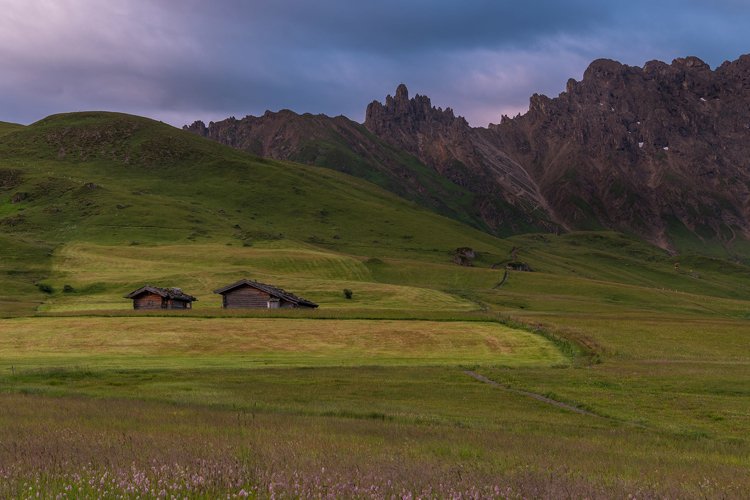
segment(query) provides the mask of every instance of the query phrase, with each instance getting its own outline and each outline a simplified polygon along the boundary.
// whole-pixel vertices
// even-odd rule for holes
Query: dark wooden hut
[[[223,308],[295,308],[299,307],[310,308],[318,308],[317,304],[273,286],[245,279],[236,282],[215,290],[214,293],[221,294],[223,298],[222,304]]]
[[[196,298],[183,292],[180,288],[163,288],[147,285],[132,292],[124,297],[133,300],[133,308],[138,310],[143,309],[147,310],[164,309],[191,309],[193,301],[197,300]]]

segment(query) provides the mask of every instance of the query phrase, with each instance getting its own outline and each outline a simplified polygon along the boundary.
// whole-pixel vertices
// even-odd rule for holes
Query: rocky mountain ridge
[[[363,126],[343,117],[299,115],[289,111],[209,123],[196,122],[185,129],[256,154],[328,166],[367,178],[433,209],[445,195],[467,194],[471,199],[462,207],[452,205],[447,215],[472,221],[476,226],[497,234],[535,230],[548,231],[607,228],[635,234],[670,250],[679,246],[682,240],[718,240],[730,245],[735,239],[750,239],[750,55],[713,69],[696,57],[678,58],[670,64],[652,60],[639,68],[604,59],[592,62],[580,82],[571,79],[559,97],[531,96],[529,112],[514,118],[502,117],[499,124],[474,128],[451,110],[432,107],[429,97],[417,95],[410,99],[406,85],[399,85],[394,95],[369,104]],[[459,190],[435,190],[444,180]],[[416,172],[423,167],[430,170],[420,178]]]
[[[395,147],[405,150],[452,182],[465,187],[479,196],[479,200],[496,202],[476,205],[480,214],[492,229],[498,230],[504,225],[513,225],[515,219],[522,218],[529,225],[538,225],[551,231],[557,226],[536,184],[524,167],[497,147],[496,143],[473,129],[463,117],[455,116],[452,109],[435,108],[428,97],[419,95],[409,100],[407,87],[401,83],[397,89],[394,97],[387,96],[385,104],[375,101],[368,105],[364,126],[374,134]],[[505,211],[493,209],[503,207]]]
[[[514,119],[504,118],[499,125],[491,125],[487,131],[498,146],[527,168],[555,213],[570,227],[602,226],[638,234],[664,247],[671,247],[680,233],[689,233],[704,239],[717,238],[730,243],[735,237],[750,238],[750,63],[750,56],[743,56],[714,70],[696,57],[677,59],[670,65],[657,61],[648,62],[642,68],[624,65],[610,60],[595,60],[585,72],[582,81],[569,80],[565,91],[553,99],[538,95],[532,96],[528,113]]]

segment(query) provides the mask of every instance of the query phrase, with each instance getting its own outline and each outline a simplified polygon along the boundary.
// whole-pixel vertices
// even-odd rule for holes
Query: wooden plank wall
[[[271,296],[267,293],[248,286],[239,287],[224,294],[224,308],[267,308],[267,303]]]
[[[143,294],[135,298],[133,304],[135,309],[162,309],[162,298],[159,294],[148,293],[147,294]]]
[[[191,309],[190,304],[189,302],[173,299],[168,301],[167,305],[167,309]]]

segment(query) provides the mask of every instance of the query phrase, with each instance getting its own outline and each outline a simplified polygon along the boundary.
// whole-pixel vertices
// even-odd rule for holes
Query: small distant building
[[[163,288],[147,285],[132,292],[124,297],[133,300],[133,308],[137,310],[182,309],[192,309],[192,302],[197,300],[196,298],[183,292],[180,288]]]
[[[276,287],[250,280],[244,279],[225,286],[213,292],[223,296],[222,307],[227,309],[244,308],[266,308],[270,309],[281,308],[318,308],[317,304]]]

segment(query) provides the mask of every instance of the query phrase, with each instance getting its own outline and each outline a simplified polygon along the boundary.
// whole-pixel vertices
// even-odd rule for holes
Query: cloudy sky
[[[179,126],[197,119],[206,121],[287,108],[300,112],[343,114],[361,122],[367,103],[393,93],[398,83],[406,83],[412,93],[428,94],[436,106],[451,107],[477,127],[499,121],[500,115],[525,112],[531,93],[559,94],[569,77],[579,79],[590,61],[603,56],[639,66],[651,59],[669,60],[688,55],[699,56],[713,67],[750,51],[750,1],[746,0],[454,0],[136,0],[118,1],[84,0],[0,0],[0,120],[27,124],[52,113],[81,110],[115,110],[148,116]]]

